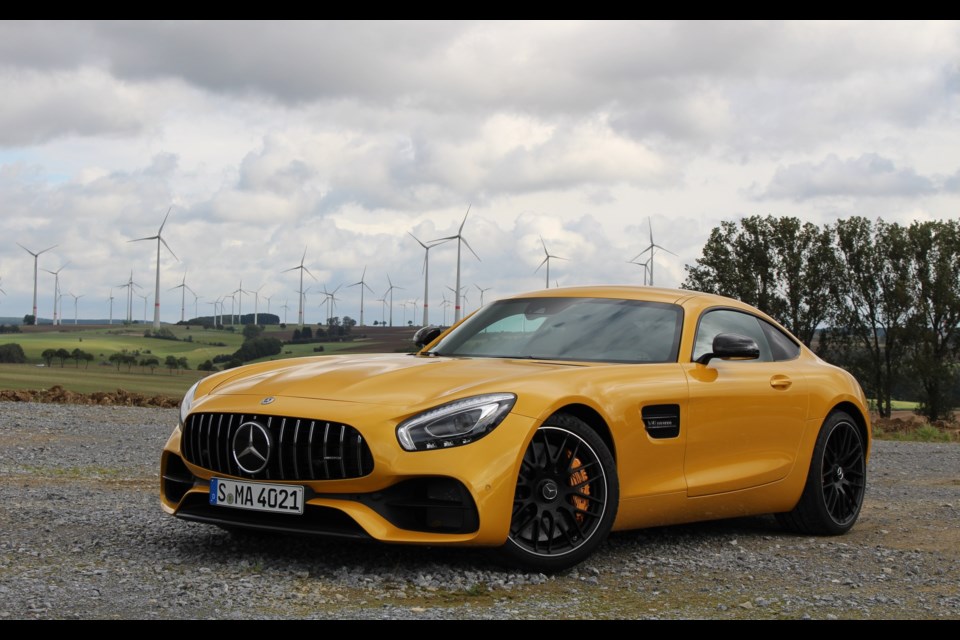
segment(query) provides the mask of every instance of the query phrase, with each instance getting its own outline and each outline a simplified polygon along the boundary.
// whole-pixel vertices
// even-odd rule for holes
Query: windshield
[[[653,363],[676,362],[683,311],[677,305],[642,301],[592,298],[526,298],[500,301],[482,309],[443,339],[430,353],[443,356],[466,356],[590,361],[626,363]]]

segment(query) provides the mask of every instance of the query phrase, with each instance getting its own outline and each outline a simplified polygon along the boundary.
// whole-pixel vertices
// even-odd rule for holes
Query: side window
[[[733,333],[742,335],[752,338],[758,345],[760,355],[758,359],[749,362],[764,361],[772,361],[771,349],[764,331],[761,327],[761,322],[755,317],[747,313],[726,309],[718,309],[707,312],[701,316],[697,331],[693,356],[694,360],[707,353],[711,352],[714,337],[721,333]]]
[[[798,357],[800,350],[799,345],[777,328],[765,321],[760,320],[760,324],[767,338],[772,354],[773,360],[778,361],[790,360]]]

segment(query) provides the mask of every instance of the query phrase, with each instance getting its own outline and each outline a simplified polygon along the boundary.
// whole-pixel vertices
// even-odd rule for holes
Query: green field
[[[21,333],[0,334],[0,344],[15,343],[21,345],[29,364],[0,364],[0,389],[40,390],[59,385],[68,390],[83,393],[98,391],[111,392],[121,389],[129,392],[180,397],[202,373],[195,370],[198,365],[219,355],[234,353],[243,343],[241,331],[212,330],[194,327],[163,325],[174,333],[177,340],[144,337],[145,325],[90,327],[63,325],[59,327],[25,327]],[[285,345],[280,354],[255,361],[280,359],[361,351],[393,352],[409,344],[409,336],[393,328],[380,330],[365,328],[371,337],[350,342],[333,342],[291,345]],[[139,352],[141,358],[155,356],[161,364],[155,370],[138,366],[117,365],[109,361],[110,355],[124,351]],[[94,359],[88,363],[67,359],[63,364],[55,357],[48,367],[41,354],[48,349],[64,349],[68,352],[79,349],[93,355]],[[187,359],[189,370],[171,372],[162,364],[168,355]],[[284,330],[277,326],[268,326],[263,334],[283,340],[289,339],[293,328]]]
[[[182,371],[171,375],[166,369],[158,369],[153,373],[139,371],[137,367],[127,373],[125,366],[120,373],[112,366],[106,367],[91,365],[89,369],[75,368],[71,362],[62,368],[58,365],[50,367],[27,364],[0,364],[0,389],[21,390],[45,390],[57,385],[67,390],[82,393],[90,393],[98,391],[111,392],[121,389],[128,392],[179,398],[204,372]]]

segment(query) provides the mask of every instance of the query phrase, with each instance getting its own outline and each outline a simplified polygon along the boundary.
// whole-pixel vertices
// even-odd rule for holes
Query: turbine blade
[[[427,245],[426,245],[420,240],[415,236],[412,233],[408,232],[408,236],[409,235],[417,242],[423,247],[426,249],[428,249]]]
[[[158,239],[168,250],[179,263],[179,259],[166,242],[165,240],[158,236]]]
[[[478,260],[478,261],[482,261],[476,253],[469,244],[465,238],[461,237],[460,239],[468,248]]]
[[[166,222],[170,212],[172,210],[172,206],[168,208],[168,212],[166,214],[158,232],[158,237],[162,232],[162,230]]]

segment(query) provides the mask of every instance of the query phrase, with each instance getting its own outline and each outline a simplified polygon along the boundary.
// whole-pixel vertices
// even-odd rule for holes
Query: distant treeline
[[[238,324],[243,325],[277,325],[281,324],[278,315],[267,313],[260,313],[256,314],[256,322],[254,322],[255,314],[251,313],[239,316],[227,314],[212,316],[201,316],[182,321],[177,323],[179,325],[196,325],[208,328],[216,327],[222,325]]]

